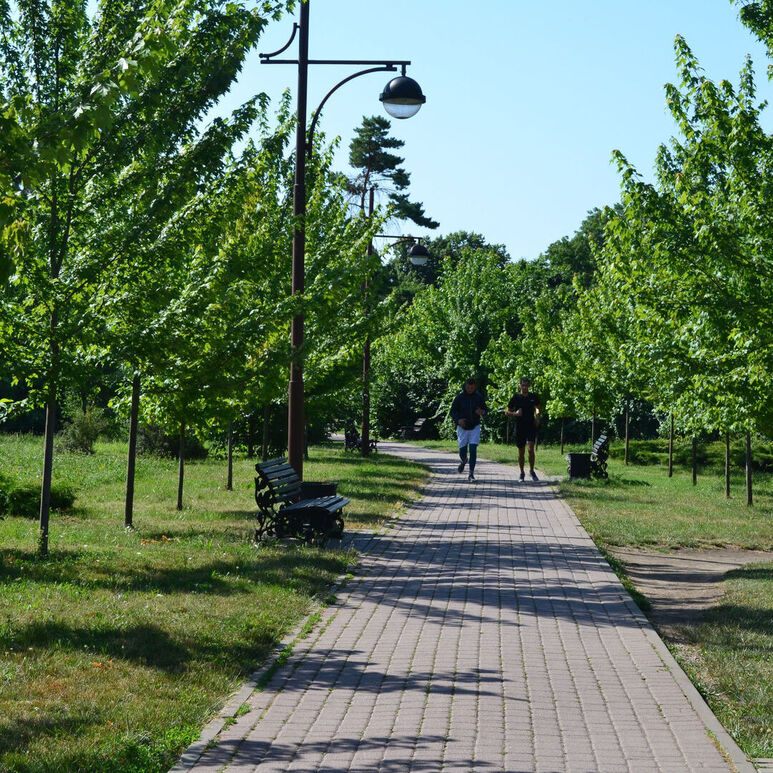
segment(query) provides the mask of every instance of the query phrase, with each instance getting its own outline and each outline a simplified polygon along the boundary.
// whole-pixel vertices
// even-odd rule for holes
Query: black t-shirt
[[[519,392],[513,396],[508,405],[508,407],[511,411],[522,410],[522,415],[519,417],[515,417],[517,423],[529,424],[534,424],[535,420],[535,410],[540,405],[538,396],[532,392],[524,396]]]

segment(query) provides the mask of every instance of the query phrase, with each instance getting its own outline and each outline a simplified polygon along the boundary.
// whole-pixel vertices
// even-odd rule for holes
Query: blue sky
[[[392,122],[392,134],[406,141],[402,153],[412,178],[411,193],[440,224],[437,235],[462,230],[479,232],[490,242],[504,244],[513,258],[535,258],[553,241],[574,232],[590,208],[614,203],[619,197],[619,177],[609,158],[617,147],[648,177],[657,147],[676,131],[665,107],[663,84],[676,81],[673,42],[677,32],[685,38],[710,78],[735,82],[748,52],[756,64],[759,100],[770,97],[765,50],[740,23],[730,0],[549,0],[542,2],[511,0],[312,0],[310,11],[310,54],[311,58],[412,60],[408,73],[420,83],[428,102],[414,119]],[[347,171],[347,145],[364,115],[384,114],[377,97],[391,75],[376,73],[347,83],[328,101],[320,126],[329,137],[342,136],[338,167]],[[285,88],[295,89],[297,74],[293,66],[261,65],[253,56],[225,105],[263,90],[275,101]],[[309,111],[313,110],[330,88],[354,69],[318,65],[310,70]],[[294,18],[288,16],[265,31],[259,51],[279,49],[288,39]],[[422,230],[408,223],[391,226],[394,233],[422,235]],[[284,56],[296,56],[294,46]]]

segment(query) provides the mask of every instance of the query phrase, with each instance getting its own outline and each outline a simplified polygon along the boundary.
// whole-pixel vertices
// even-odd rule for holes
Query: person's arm
[[[461,404],[461,396],[457,395],[454,399],[449,413],[455,424],[456,425],[464,427],[465,423],[466,423],[462,415]]]

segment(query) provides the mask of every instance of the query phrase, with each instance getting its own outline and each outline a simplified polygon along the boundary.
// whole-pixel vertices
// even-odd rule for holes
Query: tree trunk
[[[269,402],[264,407],[262,440],[261,459],[264,462],[268,460],[269,437],[270,421],[270,417],[271,407]]]
[[[304,422],[303,431],[303,461],[309,461],[308,440],[308,424]]]
[[[363,369],[362,380],[363,384],[362,401],[362,418],[361,441],[361,456],[368,457],[370,450],[370,392],[369,388],[370,368],[370,339],[368,335],[365,341],[363,352]]]
[[[591,437],[590,442],[592,446],[595,441],[596,435],[596,415],[595,410],[592,415],[591,428]]]
[[[255,457],[255,445],[256,423],[256,418],[254,412],[248,416],[247,450],[247,457],[251,459]],[[264,437],[265,439],[266,431],[264,427]],[[264,451],[265,449],[265,441],[264,443]],[[263,462],[267,459],[263,458]]]
[[[366,334],[363,350],[362,385],[363,389],[362,396],[362,420],[360,449],[362,457],[367,457],[370,452],[370,375],[371,347],[370,336]],[[367,320],[369,313],[368,279],[366,278],[363,284],[364,312]],[[372,219],[375,206],[375,188],[371,187],[369,191],[369,204],[368,217]],[[372,256],[374,251],[373,242],[369,241],[367,249],[367,255]]]
[[[232,491],[233,489],[233,422],[231,421],[228,426],[227,447],[227,490]]]
[[[127,467],[124,522],[127,528],[133,528],[133,506],[135,482],[136,455],[140,390],[141,383],[139,371],[135,371],[132,383],[132,391],[130,413]]]
[[[506,417],[505,438],[506,445],[510,443],[511,431],[511,421],[510,417]]]
[[[565,418],[563,417],[561,418],[560,433],[560,452],[562,456],[564,453],[564,430]]]
[[[671,412],[670,417],[669,444],[668,447],[668,476],[669,478],[673,476],[673,452],[674,430],[674,416]]]
[[[730,445],[730,434],[726,432],[725,439],[725,494],[726,498],[730,498],[731,494],[731,484],[730,480],[731,474]]]
[[[751,433],[746,433],[746,450],[745,457],[746,465],[745,470],[746,480],[747,506],[752,506],[753,502],[752,487],[752,473],[751,466],[752,462],[751,443]]]
[[[177,510],[183,510],[183,495],[184,473],[185,445],[185,423],[183,420],[180,425],[179,444],[178,487],[177,506]]]
[[[629,463],[629,435],[630,413],[630,399],[626,399],[625,418],[625,448],[624,459],[626,467]]]
[[[54,429],[56,418],[56,388],[53,383],[49,388],[49,394],[46,409],[44,444],[44,462],[43,466],[39,518],[39,531],[37,553],[40,557],[48,557],[48,541],[51,491],[53,460]]]
[[[692,442],[692,481],[693,485],[697,485],[697,438],[693,435]]]

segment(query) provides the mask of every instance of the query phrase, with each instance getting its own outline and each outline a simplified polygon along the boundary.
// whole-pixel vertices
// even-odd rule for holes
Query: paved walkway
[[[356,539],[363,554],[360,572],[337,592],[338,605],[326,608],[313,634],[297,643],[289,661],[277,670],[263,691],[248,683],[222,713],[236,720],[214,722],[174,769],[199,773],[265,771],[335,771],[384,772],[424,771],[655,772],[754,770],[711,714],[570,511],[547,483],[519,483],[512,468],[480,460],[473,485],[455,471],[458,460],[452,455],[383,442],[381,450],[426,462],[434,473],[421,498],[387,533]],[[250,710],[235,718],[244,702]]]

